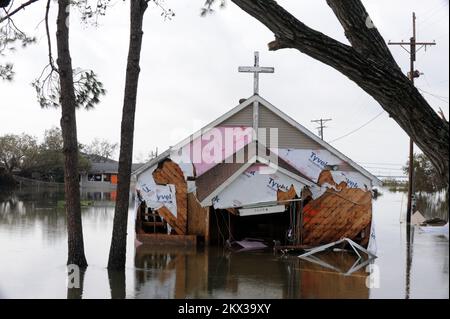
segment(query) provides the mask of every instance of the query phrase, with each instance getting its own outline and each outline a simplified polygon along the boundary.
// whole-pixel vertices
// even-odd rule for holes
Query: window
[[[102,174],[88,174],[88,181],[93,182],[101,182],[102,180]]]
[[[103,181],[106,182],[111,182],[111,174],[103,174]]]

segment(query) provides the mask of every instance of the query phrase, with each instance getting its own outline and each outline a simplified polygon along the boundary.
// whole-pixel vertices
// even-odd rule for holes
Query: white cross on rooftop
[[[260,67],[259,64],[259,52],[255,52],[255,62],[253,67],[239,67],[239,72],[249,73],[253,73],[254,75],[254,93],[255,95],[259,95],[259,74],[262,73],[274,73],[275,69],[272,67]]]

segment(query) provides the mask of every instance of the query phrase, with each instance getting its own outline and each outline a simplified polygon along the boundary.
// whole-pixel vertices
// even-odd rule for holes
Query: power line
[[[386,170],[393,169],[404,169],[402,168],[406,165],[389,166],[379,165],[364,165],[364,167],[369,168],[388,169]]]
[[[432,18],[437,14],[439,14],[443,12],[447,15],[447,11],[441,10],[444,9],[450,3],[446,2],[439,8],[434,13],[427,17],[422,20],[419,19],[418,24],[418,25],[422,27],[422,31],[428,28],[433,25],[442,20],[445,16],[441,17],[438,19],[429,20]]]
[[[432,12],[429,12],[430,14],[427,13],[423,19],[419,19],[418,23],[417,23],[418,25],[423,27],[429,20],[437,14],[441,12],[446,12],[441,9],[444,9],[450,3],[446,2],[445,2],[440,5],[440,6],[435,8]]]
[[[349,119],[348,117],[348,122],[351,123],[355,120],[354,119],[358,118],[361,113],[366,109],[367,101],[362,101],[360,100],[364,98],[364,96],[361,92],[355,99],[354,97],[354,102],[353,102],[348,105],[352,105],[358,108],[353,112],[351,113],[352,115]]]
[[[376,175],[376,177],[381,178],[387,178],[402,179],[407,178],[407,176],[403,176],[387,175]]]
[[[385,167],[378,167],[366,166],[363,168],[369,169],[373,169],[389,171],[403,171],[403,168],[399,168]]]
[[[437,84],[448,83],[449,81],[449,79],[445,79],[447,80],[442,80],[435,83],[433,84]]]
[[[421,25],[425,23],[429,18],[433,16],[437,13],[441,11],[444,7],[448,5],[448,2],[447,2],[443,4],[442,3],[430,9],[423,14],[421,15],[425,18],[420,19],[417,24]],[[408,31],[400,38],[404,38],[412,31],[413,27],[414,26],[410,26],[408,29]]]
[[[429,80],[428,82],[428,77],[424,72],[423,76],[425,77],[423,77],[428,87],[428,88],[432,89],[432,85],[431,87]]]
[[[422,89],[418,87],[418,90],[421,92],[431,96],[442,101],[443,102],[449,104],[449,100],[448,102],[449,97],[440,96],[429,92]]]
[[[384,110],[381,112],[373,118],[356,129],[344,135],[329,142],[327,143],[332,143],[342,139],[358,131],[363,128],[369,124],[374,121],[382,115],[385,111]]]
[[[405,164],[395,163],[379,163],[369,162],[371,163],[367,162],[357,162],[358,164],[367,165],[379,165],[396,166],[401,166]]]
[[[444,38],[448,38],[449,36],[449,32],[447,31],[443,33],[434,38],[436,40],[438,40]]]

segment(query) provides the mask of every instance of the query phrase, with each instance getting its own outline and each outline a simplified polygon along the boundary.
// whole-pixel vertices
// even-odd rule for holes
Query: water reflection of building
[[[81,191],[81,197],[83,200],[94,201],[98,204],[101,202],[105,203],[110,202],[114,205],[117,197],[117,192],[114,188],[114,190],[104,191],[106,190],[100,191],[102,190],[88,189],[82,188]]]
[[[294,256],[285,257],[275,256],[270,252],[248,253],[234,253],[213,247],[203,250],[170,249],[141,246],[136,249],[135,262],[136,269],[135,273],[136,289],[137,296],[143,298],[212,298],[292,298],[369,298],[369,290],[366,286],[367,273],[363,269],[349,276],[344,275],[301,260]],[[352,254],[338,254],[334,253],[323,257],[325,261],[336,265],[343,270],[349,270],[356,261]]]
[[[341,253],[329,252],[321,255],[319,259],[341,270],[341,273],[323,267],[317,264],[313,264],[304,260],[299,260],[299,266],[300,280],[301,284],[298,298],[329,299],[337,298],[354,299],[369,299],[369,290],[365,283],[369,273],[366,272],[364,268],[348,276],[344,275],[354,264],[358,258],[354,254],[348,253]]]
[[[196,249],[174,248],[159,248],[144,246],[137,248],[135,257],[136,275],[135,274],[137,296],[145,298],[184,298],[193,294],[197,297],[204,297],[207,295],[201,292],[207,292],[207,276],[208,272],[207,267],[206,254],[197,254]]]

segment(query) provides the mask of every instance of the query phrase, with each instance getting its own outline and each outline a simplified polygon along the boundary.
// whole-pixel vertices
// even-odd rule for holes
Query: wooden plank
[[[174,290],[175,299],[182,299],[186,298],[186,285],[187,275],[186,264],[187,256],[183,255],[177,255],[174,260],[176,265],[175,266],[176,273],[175,280],[175,292]]]
[[[372,199],[371,192],[360,189],[348,188],[346,183],[336,184],[329,171],[323,171],[319,179],[319,184],[327,183],[338,188],[339,190],[330,189],[319,198],[308,203],[304,209],[303,238],[303,243],[309,245],[315,246],[335,241],[346,237],[358,242],[358,236],[364,231],[369,236],[372,217]],[[367,245],[369,241],[364,237],[360,244]]]
[[[186,291],[189,296],[195,296],[200,297],[203,295],[198,293],[200,291],[204,292],[208,291],[209,275],[209,259],[207,253],[201,253],[203,254],[190,255],[186,255],[186,266],[185,266],[187,274],[186,277]]]
[[[177,218],[165,207],[160,208],[162,209],[157,210],[157,211],[161,217],[163,217],[166,222],[173,228],[178,235],[184,235],[184,233],[183,229],[179,228],[177,222]]]
[[[277,192],[277,200],[281,202],[295,199],[297,195],[296,192],[294,185],[291,185],[290,189],[286,192],[279,190]]]
[[[145,245],[158,247],[162,246],[185,247],[195,247],[197,242],[197,237],[189,235],[178,235],[156,234],[138,234],[136,238]]]
[[[164,222],[142,222],[143,225],[149,227],[164,227]]]
[[[153,177],[156,183],[164,185],[171,184],[175,185],[176,192],[177,212],[177,217],[174,216],[166,209],[163,213],[169,218],[168,223],[179,235],[183,235],[187,233],[187,184],[183,172],[178,164],[170,160],[167,160],[162,163],[159,166],[153,173]],[[169,212],[172,216],[168,216]]]
[[[187,221],[188,229],[188,234],[192,235],[196,235],[206,237],[207,233],[208,225],[208,214],[209,208],[207,207],[205,208],[201,206],[193,192],[188,195],[188,223]]]
[[[239,216],[239,214],[237,210],[238,209],[233,208],[229,208],[225,210],[227,211],[231,214],[235,216]]]
[[[205,238],[205,245],[209,245],[211,236],[210,231],[211,212],[211,208],[209,207],[205,207],[206,211],[206,221]]]

